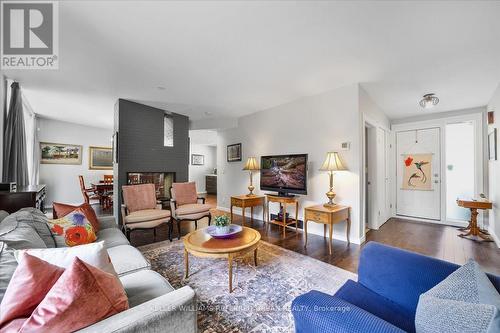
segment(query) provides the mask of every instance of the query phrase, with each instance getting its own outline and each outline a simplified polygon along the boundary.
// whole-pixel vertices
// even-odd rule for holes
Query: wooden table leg
[[[347,224],[346,232],[347,244],[350,245],[350,230],[351,224],[350,209],[348,209],[348,213]]]
[[[185,248],[184,252],[185,268],[185,274],[184,278],[188,278],[189,274],[189,265],[188,252]]]
[[[298,230],[298,201],[296,202],[295,217],[295,224],[296,234]]]
[[[286,206],[288,205],[284,204],[283,207],[283,237],[286,237]]]
[[[330,224],[329,227],[329,254],[332,255],[332,240],[333,228],[333,224]]]
[[[233,220],[233,204],[231,204],[230,207],[230,214],[231,224]]]
[[[468,232],[464,234],[460,234],[457,236],[464,238],[468,236],[473,236],[478,237],[482,240],[479,241],[485,242],[489,242],[493,241],[488,235],[488,234],[483,233],[481,229],[478,227],[477,222],[478,210],[474,208],[471,208],[471,215],[470,228]]]
[[[232,293],[232,279],[233,271],[232,273],[233,267],[233,258],[231,254],[230,253],[228,257],[229,273],[229,292]]]
[[[262,204],[263,212],[263,222],[265,225],[266,221],[266,214],[265,203]]]
[[[254,253],[254,263],[256,267],[258,264],[258,257],[257,259],[258,253],[258,248],[255,248]]]
[[[245,222],[245,207],[243,204],[242,209],[242,226],[244,226]]]
[[[307,229],[307,224],[308,220],[306,219],[304,219],[304,226],[305,238],[305,242],[304,247],[307,247],[308,236]]]
[[[326,238],[327,225],[326,224],[322,224],[324,225],[324,238]]]

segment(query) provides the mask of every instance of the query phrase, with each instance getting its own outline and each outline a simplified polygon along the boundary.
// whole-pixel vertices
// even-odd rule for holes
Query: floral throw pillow
[[[96,235],[94,229],[82,210],[78,209],[60,219],[48,220],[48,224],[56,242],[57,247],[73,246],[87,244],[94,242],[96,239]]]

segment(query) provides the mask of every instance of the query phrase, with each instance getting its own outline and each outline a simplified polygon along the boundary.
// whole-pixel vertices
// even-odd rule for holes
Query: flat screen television
[[[307,164],[308,154],[293,154],[291,155],[261,156],[260,187],[261,190],[278,192],[280,195],[284,196],[292,194],[307,194]]]

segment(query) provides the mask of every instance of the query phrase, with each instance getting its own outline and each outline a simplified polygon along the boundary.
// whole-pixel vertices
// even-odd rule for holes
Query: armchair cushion
[[[176,215],[179,216],[196,214],[201,213],[206,213],[210,211],[211,206],[207,204],[186,204],[181,206],[176,209]]]
[[[154,184],[141,184],[139,185],[127,185],[122,187],[123,191],[123,198],[129,214],[134,212],[147,209],[155,209],[156,205],[156,190]]]
[[[172,197],[176,202],[178,206],[189,204],[196,204],[198,199],[197,194],[195,182],[186,182],[182,183],[172,183]]]
[[[382,319],[407,332],[415,332],[414,313],[410,313],[406,311],[399,305],[365,287],[359,283],[349,280],[336,292],[334,296],[342,299]]]
[[[162,219],[166,219],[170,218],[171,214],[169,210],[153,209],[144,209],[146,210],[135,211],[131,213],[125,217],[125,222],[128,224],[132,223],[145,222]]]

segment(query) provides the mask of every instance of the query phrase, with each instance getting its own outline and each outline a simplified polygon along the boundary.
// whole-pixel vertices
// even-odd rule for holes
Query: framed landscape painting
[[[90,146],[89,149],[89,169],[94,170],[113,170],[113,148],[109,147],[94,147]]]
[[[232,162],[241,161],[242,159],[242,147],[241,143],[239,143],[237,144],[228,145],[227,148],[227,162]]]
[[[41,159],[40,164],[58,164],[81,165],[82,163],[82,151],[83,149],[81,145],[66,144],[52,143],[40,142]]]
[[[191,157],[191,164],[194,165],[204,165],[204,155],[196,154],[192,154]]]

